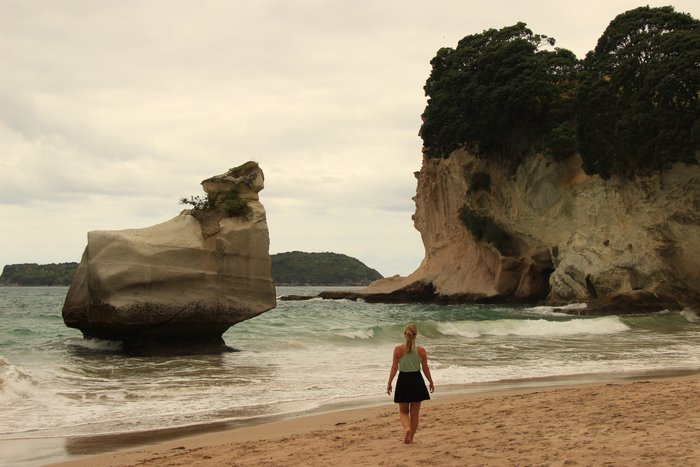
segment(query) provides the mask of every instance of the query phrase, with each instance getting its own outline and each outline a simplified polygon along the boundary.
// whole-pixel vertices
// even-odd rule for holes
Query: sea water
[[[316,410],[391,402],[385,391],[393,347],[401,342],[404,323],[417,323],[420,344],[426,347],[437,394],[467,390],[476,384],[562,376],[601,375],[625,372],[700,370],[700,321],[694,311],[671,310],[651,315],[591,317],[562,314],[549,307],[482,305],[373,304],[343,300],[278,301],[277,308],[234,326],[223,335],[226,343],[238,351],[219,355],[180,357],[129,357],[122,354],[118,342],[83,339],[81,332],[65,327],[60,312],[68,288],[63,287],[0,288],[0,447],[4,441],[92,437],[227,422],[255,421],[266,417],[303,413]],[[313,295],[328,288],[277,287],[277,294]],[[574,312],[585,305],[571,305]],[[22,461],[21,452],[13,460]]]

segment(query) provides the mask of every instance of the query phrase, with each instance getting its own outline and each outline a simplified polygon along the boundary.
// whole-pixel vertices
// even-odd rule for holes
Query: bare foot
[[[412,440],[412,435],[410,430],[406,430],[404,441],[404,444],[411,444]]]

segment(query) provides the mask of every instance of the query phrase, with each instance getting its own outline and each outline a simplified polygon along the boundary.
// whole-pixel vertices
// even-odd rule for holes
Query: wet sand
[[[439,386],[434,399],[423,404],[420,426],[413,444],[405,445],[396,407],[392,404],[277,421],[260,425],[188,437],[101,455],[84,457],[54,465],[65,466],[159,466],[364,465],[493,465],[619,465],[650,466],[667,465],[700,466],[700,373],[682,376],[511,390],[465,394],[439,397]]]

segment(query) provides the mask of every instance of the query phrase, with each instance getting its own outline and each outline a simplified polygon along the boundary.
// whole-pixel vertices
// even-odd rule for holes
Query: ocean
[[[339,300],[278,301],[277,308],[232,327],[224,336],[226,343],[238,351],[218,355],[182,357],[126,357],[119,352],[119,342],[84,340],[79,331],[65,327],[60,313],[68,287],[1,287],[0,292],[0,465],[35,465],[80,454],[95,453],[119,439],[138,444],[138,434],[162,430],[175,434],[249,424],[286,416],[392,402],[385,392],[393,347],[401,342],[404,323],[416,322],[419,332],[418,343],[426,348],[436,388],[434,397],[457,392],[479,391],[485,388],[606,380],[651,372],[700,371],[700,321],[694,311],[672,310],[651,315],[588,317],[556,313],[552,308],[475,304],[471,305],[377,304]],[[329,287],[277,287],[277,295],[313,295]],[[569,305],[575,310],[585,305]]]

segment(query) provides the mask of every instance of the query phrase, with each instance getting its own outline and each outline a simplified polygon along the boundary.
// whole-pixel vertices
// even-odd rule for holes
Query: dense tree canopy
[[[533,141],[547,140],[552,130],[557,130],[554,139],[558,151],[571,154],[575,150],[572,120],[572,102],[577,73],[578,61],[573,53],[565,49],[543,50],[543,46],[554,46],[554,39],[533,33],[524,22],[498,30],[492,29],[463,38],[455,49],[441,48],[431,62],[432,71],[425,86],[428,103],[423,116],[424,122],[420,131],[427,157],[446,157],[455,149],[465,146],[482,156],[498,153],[518,160],[522,151],[531,147]]]
[[[557,159],[568,157],[579,150],[586,172],[607,178],[614,174],[628,175],[667,168],[675,162],[696,163],[700,144],[700,21],[669,6],[658,8],[642,7],[620,14],[610,22],[593,51],[580,63],[571,51],[552,47],[555,41],[547,36],[535,34],[522,23],[465,37],[454,48],[441,48],[431,62],[432,70],[424,88],[428,99],[421,131],[426,157],[447,157],[455,148],[466,147],[480,157],[498,156],[517,161],[536,150],[544,150]]]
[[[585,170],[589,173],[596,173],[606,178],[615,173],[628,174],[667,168],[674,162],[695,163],[695,152],[700,150],[700,22],[686,14],[675,12],[673,7],[650,8],[640,7],[619,15],[612,21],[599,39],[596,47],[585,59],[577,100],[578,137]]]

